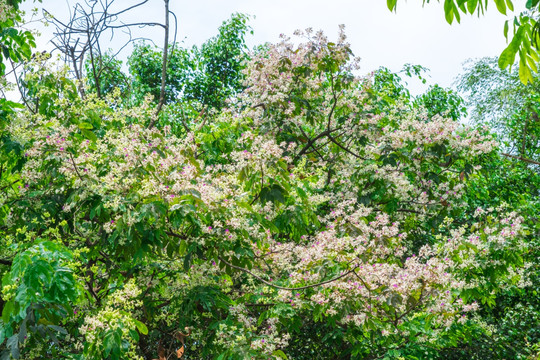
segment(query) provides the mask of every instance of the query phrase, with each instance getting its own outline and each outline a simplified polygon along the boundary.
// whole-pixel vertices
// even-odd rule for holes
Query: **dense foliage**
[[[223,23],[219,30],[219,34],[206,42],[199,48],[195,46],[191,49],[185,49],[175,44],[170,51],[167,70],[166,103],[176,102],[181,98],[183,102],[195,102],[201,106],[216,108],[221,108],[228,97],[242,88],[241,81],[241,65],[246,55],[245,36],[249,30],[247,23],[248,17],[242,14],[234,14],[229,20]],[[162,61],[160,49],[154,48],[144,43],[136,46],[134,51],[128,60],[129,70],[133,77],[132,89],[135,102],[141,102],[147,94],[151,94],[155,99],[159,99]]]
[[[162,57],[148,45],[137,46],[129,61],[131,75],[123,74],[119,62],[113,58],[103,59],[109,70],[91,69],[103,74],[101,83],[89,76],[84,98],[66,69],[40,53],[24,64],[24,105],[2,114],[0,173],[0,273],[2,277],[0,335],[0,359],[380,359],[482,359],[496,351],[506,358],[531,359],[538,355],[540,310],[537,293],[538,275],[540,194],[538,168],[499,155],[498,134],[487,124],[462,125],[459,120],[464,112],[462,101],[454,92],[435,86],[423,95],[413,99],[398,75],[383,68],[368,76],[359,76],[358,65],[342,29],[335,43],[309,29],[297,32],[298,42],[284,36],[279,44],[267,44],[250,53],[245,50],[246,18],[236,14],[220,28],[219,35],[198,49],[188,50],[171,45],[166,105],[161,113],[155,111]],[[417,76],[422,67],[408,65],[403,72]]]

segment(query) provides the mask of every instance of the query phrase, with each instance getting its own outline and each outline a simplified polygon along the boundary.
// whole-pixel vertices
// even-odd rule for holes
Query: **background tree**
[[[85,96],[83,83],[85,75],[90,78],[98,97],[102,97],[101,90],[101,78],[107,76],[106,69],[113,68],[118,65],[111,62],[123,49],[134,40],[131,34],[131,27],[159,26],[165,30],[165,39],[169,37],[169,20],[168,0],[165,1],[166,14],[165,23],[147,22],[124,23],[120,18],[134,9],[142,7],[147,4],[149,0],[143,0],[133,5],[114,11],[115,5],[115,0],[77,2],[70,11],[70,16],[68,20],[59,19],[48,11],[44,9],[44,18],[57,28],[51,42],[62,54],[78,82],[78,88],[81,96]],[[127,37],[124,44],[113,54],[107,54],[103,49],[103,38],[108,37],[112,38],[117,30],[123,30]],[[161,53],[167,53],[168,40]],[[103,87],[107,89],[108,85]]]
[[[247,24],[248,16],[241,14],[234,14],[218,28],[219,34],[206,42],[199,48],[195,46],[190,49],[183,49],[178,43],[170,46],[171,50],[167,67],[167,77],[165,95],[165,104],[182,102],[187,103],[194,102],[198,104],[199,111],[204,107],[219,109],[224,106],[224,101],[229,97],[242,89],[242,75],[243,63],[247,58],[245,38],[250,29]],[[141,44],[136,46],[128,61],[129,71],[133,78],[133,85],[135,101],[140,103],[146,94],[152,94],[156,100],[160,91],[162,61],[160,59],[160,51],[147,44]]]
[[[450,89],[445,89],[437,85],[431,85],[424,94],[422,94],[415,99],[415,105],[420,106],[426,109],[430,117],[437,115],[451,118],[455,120],[463,119],[467,112],[463,98]]]
[[[490,58],[485,58],[471,64],[457,80],[459,90],[465,93],[468,99],[468,105],[471,110],[471,119],[477,123],[488,124],[499,133],[505,146],[505,153],[522,159],[530,164],[540,165],[540,121],[538,117],[539,105],[539,85],[538,76],[534,76],[533,81],[526,85],[520,83],[518,71],[502,71],[497,66],[496,59]]]
[[[0,3],[0,94],[3,94],[0,98],[0,121],[5,122],[8,114],[12,113],[15,107],[16,108],[21,106],[15,102],[7,100],[6,95],[10,90],[5,76],[14,76],[18,82],[17,67],[21,62],[31,59],[32,50],[35,46],[35,38],[31,31],[20,28],[22,19],[19,10],[20,0],[10,0]]]
[[[4,76],[7,68],[6,63],[17,63],[30,58],[31,54],[31,50],[35,45],[35,40],[33,35],[30,31],[20,29],[18,26],[22,20],[19,11],[19,6],[22,0],[11,0],[2,2],[0,6],[0,76]]]
[[[110,53],[104,53],[103,55],[99,56],[93,67],[91,62],[88,58],[85,63],[86,85],[88,87],[88,91],[105,96],[112,94],[115,89],[119,89],[122,94],[121,98],[128,99],[132,91],[130,79],[122,70],[122,61],[119,60]],[[96,77],[92,76],[95,70]],[[100,90],[96,89],[99,84]],[[96,83],[96,79],[98,79],[98,83]]]
[[[466,95],[471,121],[494,129],[502,140],[501,145],[502,157],[487,157],[480,162],[482,169],[471,182],[468,202],[471,210],[479,206],[494,206],[503,201],[527,214],[531,222],[530,227],[534,240],[531,245],[527,259],[538,258],[540,231],[538,224],[540,217],[540,180],[537,161],[538,151],[537,135],[538,123],[535,119],[537,102],[537,76],[531,83],[524,85],[520,80],[517,70],[507,71],[499,69],[496,58],[486,58],[470,63],[466,71],[457,79],[458,88]],[[493,336],[478,336],[465,346],[459,346],[446,352],[447,358],[481,358],[494,351],[507,358],[525,359],[535,357],[536,351],[528,345],[538,341],[539,334],[537,330],[540,323],[538,317],[540,310],[535,289],[538,285],[538,266],[535,261],[530,270],[533,286],[525,290],[509,289],[499,292],[494,300],[494,306],[483,309],[482,316],[495,330]]]

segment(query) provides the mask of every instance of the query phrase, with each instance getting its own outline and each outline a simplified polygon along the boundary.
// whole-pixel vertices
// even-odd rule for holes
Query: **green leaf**
[[[130,328],[129,333],[132,338],[133,339],[137,342],[138,342],[140,337],[139,338],[139,334],[135,330],[131,329]]]
[[[81,129],[82,134],[88,139],[93,141],[97,141],[97,137],[92,131],[85,129]]]
[[[288,359],[285,353],[281,350],[276,350],[271,354],[282,359],[287,360],[288,360]]]
[[[284,195],[287,195],[287,193],[285,189],[284,189],[280,186],[276,184],[273,185],[269,187],[264,187],[261,191],[260,196],[261,200],[265,203],[269,201],[274,203],[276,202],[285,203],[285,199]]]
[[[457,5],[460,10],[464,13],[468,13],[467,12],[466,4],[467,0],[457,0]]]
[[[454,17],[454,5],[455,7],[453,0],[445,0],[444,7],[445,16],[446,20],[449,24],[452,24]]]
[[[536,65],[540,62],[540,58],[538,52],[536,50],[532,50],[529,54],[530,58],[532,59],[531,61],[535,63],[536,68],[535,72],[538,73],[537,66],[539,65]]]
[[[15,359],[19,359],[20,352],[19,349],[18,335],[16,334],[8,338],[6,344],[6,348],[10,349],[12,357]]]
[[[68,333],[66,329],[60,326],[54,325],[49,325],[48,327],[54,330],[63,334],[67,335]]]
[[[498,64],[501,69],[504,69],[513,64],[515,60],[515,58],[517,51],[516,52],[512,43],[506,47],[500,55],[498,60]]]
[[[527,64],[532,71],[532,72],[537,73],[538,73],[538,70],[536,62],[531,56],[527,56],[526,54],[526,60]],[[531,83],[532,81],[533,80],[531,76]],[[534,49],[533,51],[530,52],[534,52]]]
[[[3,324],[8,324],[10,319],[11,314],[13,311],[14,307],[14,303],[12,300],[5,303],[2,313],[2,321],[5,323]]]
[[[475,11],[478,5],[478,1],[480,0],[468,0],[467,3],[467,9],[470,14],[473,14]]]
[[[145,324],[140,321],[136,320],[134,320],[136,326],[138,330],[141,334],[146,335],[148,334],[148,329]]]
[[[390,11],[392,11],[396,8],[397,0],[387,0],[387,6]]]
[[[506,1],[504,0],[494,0],[494,1],[499,12],[505,15],[506,15]]]
[[[519,77],[521,81],[526,86],[529,81],[532,82],[533,78],[530,70],[524,59],[520,59],[519,72]]]
[[[506,4],[508,8],[510,11],[514,11],[514,6],[511,0],[506,0]]]
[[[454,14],[455,17],[457,22],[460,23],[460,13],[458,8],[454,2],[452,1],[453,10]]]
[[[188,245],[186,241],[185,240],[181,240],[178,250],[179,255],[181,256],[185,255]]]
[[[93,128],[92,124],[86,122],[83,122],[79,123],[78,127],[81,129],[91,129]]]
[[[263,321],[267,320],[270,316],[271,315],[270,311],[265,311],[260,314],[257,323],[259,327],[263,322]]]
[[[120,328],[115,330],[111,330],[107,331],[103,339],[104,353],[105,357],[108,357],[110,353],[112,355],[117,354],[121,345],[121,339],[122,331]],[[111,358],[118,358],[118,356],[111,356]]]

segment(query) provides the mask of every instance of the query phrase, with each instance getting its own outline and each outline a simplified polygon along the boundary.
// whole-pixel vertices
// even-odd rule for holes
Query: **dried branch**
[[[51,42],[63,55],[65,62],[70,64],[75,77],[79,82],[79,92],[84,99],[85,94],[81,84],[84,74],[85,57],[89,53],[91,64],[90,73],[95,83],[98,96],[101,97],[100,79],[102,71],[99,71],[103,56],[102,51],[101,40],[105,34],[110,34],[111,41],[114,36],[114,29],[122,29],[128,37],[124,44],[113,56],[117,55],[121,50],[134,41],[130,28],[135,26],[139,27],[156,26],[167,28],[164,24],[156,22],[144,22],[124,23],[119,20],[120,16],[132,10],[147,4],[150,0],[143,0],[116,12],[110,11],[116,0],[93,0],[76,4],[71,10],[67,21],[60,20],[45,9],[43,11],[44,17],[55,27],[54,38]]]
[[[157,120],[157,116],[160,112],[164,104],[165,100],[165,93],[166,79],[168,63],[168,53],[169,31],[169,0],[164,0],[165,6],[165,32],[163,53],[162,68],[162,77],[161,82],[160,97],[158,106],[156,112],[156,117],[151,121],[149,125],[150,130],[155,124]]]

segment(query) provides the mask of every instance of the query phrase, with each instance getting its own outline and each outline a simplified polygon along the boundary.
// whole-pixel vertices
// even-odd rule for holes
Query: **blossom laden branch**
[[[228,266],[232,268],[236,269],[248,274],[267,285],[277,289],[284,290],[290,290],[290,291],[307,289],[320,286],[334,282],[338,280],[347,276],[355,271],[360,265],[357,265],[352,269],[344,272],[340,275],[328,280],[317,283],[299,287],[285,287],[278,285],[272,283],[255,274],[251,271],[249,269],[243,268],[239,266],[234,265],[227,261],[222,257],[218,255],[218,259]]]

